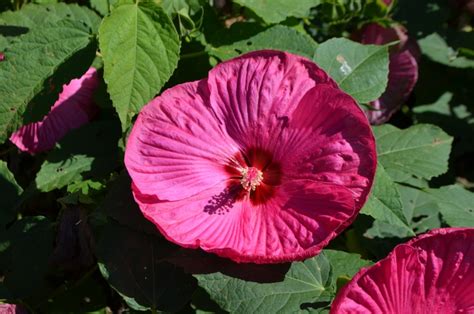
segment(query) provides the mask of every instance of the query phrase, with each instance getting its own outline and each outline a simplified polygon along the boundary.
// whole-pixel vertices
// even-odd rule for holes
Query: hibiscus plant
[[[474,0],[72,0],[6,0],[0,2],[0,313],[302,313],[474,313]]]

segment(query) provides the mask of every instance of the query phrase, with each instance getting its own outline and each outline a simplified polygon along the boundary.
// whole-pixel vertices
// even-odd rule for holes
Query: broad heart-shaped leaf
[[[108,86],[108,91],[122,123],[123,132],[127,130],[132,117],[157,94],[170,77],[177,66],[180,48],[180,40],[172,22],[163,9],[152,1],[139,1],[135,3],[125,0],[104,19],[99,29],[99,43],[104,62],[104,78]]]
[[[458,185],[445,186],[438,189],[419,189],[411,187],[399,185],[406,212],[407,214],[412,216],[412,227],[418,234],[428,230],[441,227],[440,213],[445,223],[453,227],[474,227],[474,194]]]
[[[306,35],[286,26],[280,25],[276,25],[265,30],[247,39],[238,41],[230,45],[215,47],[208,47],[209,53],[210,54],[222,60],[226,60],[237,56],[240,54],[256,50],[269,49],[282,50],[297,54],[310,58],[312,57],[317,47],[317,43],[308,35]]]
[[[378,164],[376,173],[374,186],[370,195],[369,199],[363,208],[361,213],[371,216],[375,219],[373,226],[368,230],[365,235],[370,238],[379,237],[405,237],[415,235],[409,226],[407,219],[404,214],[400,195],[397,186],[386,172],[382,165]]]
[[[429,179],[442,174],[448,170],[448,160],[451,149],[451,144],[453,139],[437,126],[425,124],[419,124],[403,130],[397,128],[391,125],[387,125],[377,126],[373,128],[375,135],[377,144],[378,160],[383,166],[392,179],[397,182],[404,182],[408,180],[413,176],[419,178]]]
[[[0,143],[5,141],[10,133],[18,129],[23,123],[23,115],[27,109],[28,104],[32,101],[37,94],[43,90],[45,84],[59,68],[76,55],[83,57],[81,53],[85,51],[89,52],[94,39],[89,28],[81,23],[66,19],[36,28],[17,38],[5,52],[5,60],[0,63],[0,120]],[[67,75],[74,77],[78,73],[69,73],[65,72],[66,76],[61,79],[68,79]]]
[[[428,193],[423,189],[416,188],[409,186],[397,184],[401,197],[405,215],[410,222],[410,225],[412,229],[416,234],[423,233],[429,230],[442,227],[441,226],[440,207],[438,202]]]
[[[0,269],[4,276],[3,283],[14,298],[25,298],[37,293],[44,294],[47,290],[47,286],[44,277],[48,269],[49,258],[52,252],[53,246],[53,227],[49,220],[41,216],[31,216],[15,222],[1,238],[0,243]]]
[[[325,255],[329,261],[331,266],[331,281],[335,284],[337,279],[343,276],[348,277],[352,277],[363,267],[371,266],[372,262],[367,260],[362,259],[359,254],[347,253],[348,252],[327,249],[323,251]]]
[[[283,281],[272,283],[261,283],[230,277],[219,272],[210,274],[198,275],[194,275],[198,280],[199,286],[205,289],[214,301],[225,310],[232,313],[274,313],[278,312],[289,313],[302,312],[302,305],[312,303],[318,301],[320,296],[327,290],[330,290],[330,264],[323,252],[317,256],[309,259],[303,262],[294,262],[284,277]]]
[[[331,303],[339,290],[343,286],[352,279],[352,277],[364,267],[367,267],[373,264],[371,261],[362,259],[359,254],[348,253],[343,251],[331,250],[327,249],[323,251],[325,255],[329,261],[331,266],[331,281],[330,292],[328,295]],[[321,311],[316,311],[316,313],[329,313],[329,305],[321,308]]]
[[[33,29],[41,26],[47,23],[54,23],[66,18],[72,20],[85,24],[91,29],[93,33],[97,33],[101,19],[95,12],[86,7],[80,6],[76,4],[55,3],[53,4],[42,5],[34,4],[25,4],[20,10],[4,12],[0,14],[0,25],[16,26],[21,28],[15,29],[19,33],[27,31],[20,29],[22,28]]]
[[[463,100],[457,99],[452,92],[444,92],[435,102],[428,104],[417,106],[413,108],[414,118],[417,123],[430,123],[439,126],[449,134],[455,136],[457,144],[453,146],[453,156],[458,156],[473,150],[474,146],[474,114]],[[464,88],[461,81],[456,84],[460,88]],[[459,80],[465,80],[464,76],[459,76]],[[465,96],[469,98],[469,93]]]
[[[114,169],[117,163],[118,155],[117,142],[120,136],[120,129],[117,122],[111,121],[98,121],[86,125],[78,129],[72,131],[61,140],[59,144],[47,157],[35,179],[36,188],[41,191],[45,192],[61,188],[76,181],[91,177],[100,177],[107,174]]]
[[[385,91],[388,80],[388,70],[389,58],[387,46],[363,45],[344,38],[333,38],[319,45],[314,56],[314,61],[326,71],[339,85],[342,89],[353,97],[360,103],[367,103],[376,99]]]
[[[176,312],[190,300],[192,293],[196,287],[195,282],[191,275],[186,275],[180,268],[162,260],[169,250],[169,244],[162,239],[121,226],[114,222],[110,222],[102,232],[98,247],[99,268],[102,274],[108,282],[124,299],[131,308],[142,311],[147,310],[160,310],[172,312]]]
[[[234,2],[246,7],[253,11],[257,15],[263,19],[266,23],[278,23],[284,20],[288,17],[307,17],[311,8],[321,3],[321,0],[300,0],[296,1],[280,0],[274,0],[270,1],[262,0],[234,0]]]
[[[440,189],[428,189],[427,192],[437,204],[441,213],[443,219],[449,226],[456,227],[474,227],[474,193],[468,191],[458,185],[452,185],[439,188]]]
[[[443,38],[437,33],[432,34],[417,41],[422,51],[422,53],[429,57],[432,60],[448,66],[459,68],[474,68],[474,59],[469,59],[463,56],[459,56],[458,51],[449,46]]]
[[[19,199],[20,195],[23,190],[17,183],[13,174],[9,170],[5,161],[0,160],[0,230],[8,223],[14,219],[16,213],[13,209]]]

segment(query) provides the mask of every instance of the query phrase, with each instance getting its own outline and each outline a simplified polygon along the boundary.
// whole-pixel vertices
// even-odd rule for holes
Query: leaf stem
[[[186,59],[193,58],[205,55],[207,54],[207,51],[197,51],[199,52],[195,52],[183,54],[179,57],[182,59]]]

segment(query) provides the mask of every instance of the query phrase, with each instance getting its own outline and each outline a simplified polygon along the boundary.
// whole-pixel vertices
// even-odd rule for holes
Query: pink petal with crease
[[[50,149],[71,130],[79,127],[90,121],[97,112],[98,108],[93,101],[93,93],[98,86],[99,82],[98,74],[96,69],[91,67],[83,76],[64,85],[58,99],[51,108],[50,112],[46,115],[42,121],[32,123],[23,126],[11,135],[10,140],[21,150],[33,154],[45,151]]]
[[[431,231],[395,248],[390,255],[369,268],[362,269],[340,292],[334,301],[330,313],[401,313],[405,314],[432,313],[474,313],[474,228],[446,228]]]
[[[292,260],[302,260],[319,253],[328,242],[337,235],[342,223],[354,215],[354,202],[350,191],[341,186],[305,181],[297,181],[279,187],[271,200],[263,204],[256,205],[248,198],[238,196],[239,191],[236,187],[223,184],[219,184],[188,199],[174,202],[161,202],[134,189],[135,198],[145,216],[158,226],[167,239],[182,246],[192,248],[200,248],[240,262],[268,263],[281,262]]]

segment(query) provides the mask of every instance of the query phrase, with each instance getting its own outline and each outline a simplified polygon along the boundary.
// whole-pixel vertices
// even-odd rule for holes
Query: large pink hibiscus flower
[[[247,54],[220,64],[210,71],[207,79],[175,86],[153,100],[141,111],[128,140],[125,157],[125,164],[132,179],[135,198],[145,216],[154,223],[167,239],[185,247],[200,248],[240,262],[270,263],[299,260],[315,255],[353,220],[364,203],[373,181],[376,159],[374,139],[366,117],[352,98],[341,91],[327,75],[311,61],[288,53],[266,50]]]
[[[342,289],[334,301],[330,313],[398,313],[402,314],[437,313],[474,313],[474,228],[446,228],[434,230],[396,247],[389,256],[369,268],[363,269]]]
[[[399,44],[391,48],[390,54],[388,84],[386,90],[379,99],[370,103],[373,109],[366,112],[370,122],[373,124],[380,124],[386,122],[403,104],[408,98],[413,90],[418,78],[418,65],[417,60],[421,53],[416,41],[409,39],[404,28],[399,25],[386,28],[376,23],[372,23],[366,25],[359,31],[351,36],[356,40],[364,44],[373,44],[382,45],[400,40]]]
[[[20,150],[33,154],[48,150],[54,147],[55,144],[71,130],[79,127],[88,122],[97,112],[98,108],[93,101],[93,93],[99,84],[99,80],[97,70],[91,67],[83,76],[64,85],[58,99],[51,108],[50,112],[46,115],[42,121],[31,123],[23,126],[10,137],[10,141],[14,143]]]

